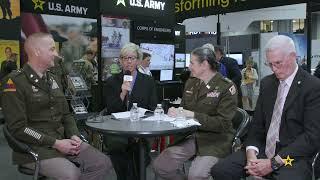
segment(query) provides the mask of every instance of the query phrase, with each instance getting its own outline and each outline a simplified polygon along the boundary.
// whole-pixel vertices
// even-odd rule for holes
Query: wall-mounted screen
[[[161,70],[160,73],[160,81],[168,81],[173,79],[173,70]]]
[[[185,66],[186,56],[187,55],[178,53],[176,54],[175,55],[175,68],[184,68]]]
[[[228,56],[226,57],[230,57],[236,60],[238,64],[239,65],[243,65],[243,54],[241,53],[231,53],[226,55]]]
[[[191,56],[190,54],[186,54],[186,65],[185,63],[186,67],[189,67]]]
[[[150,53],[151,51],[151,58],[150,69],[153,70],[173,69],[174,65],[174,45],[168,44],[157,44],[145,43],[141,43],[140,46],[141,48],[149,51]]]

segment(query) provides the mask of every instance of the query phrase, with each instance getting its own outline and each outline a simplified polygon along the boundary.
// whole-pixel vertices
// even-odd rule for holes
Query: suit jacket
[[[282,158],[289,156],[294,159],[305,158],[312,158],[319,149],[320,141],[320,118],[319,114],[320,110],[320,81],[305,71],[299,68],[290,88],[284,104],[280,127],[279,138],[280,142],[276,145],[276,154],[279,154]],[[251,145],[259,148],[260,154],[264,154],[267,134],[271,121],[273,110],[277,95],[277,90],[279,85],[279,81],[274,74],[264,78],[261,82],[260,92],[255,112],[253,121],[248,133],[248,137],[246,142],[246,146]]]
[[[56,140],[59,139],[71,138],[72,135],[80,135],[74,119],[69,110],[69,106],[64,96],[61,86],[57,81],[53,73],[47,72],[47,81],[40,78],[28,64],[26,64],[23,69],[8,75],[2,85],[2,106],[6,123],[11,134],[18,140],[30,145],[32,149],[39,154],[40,160],[58,157],[64,157],[64,155],[52,147]],[[17,164],[23,164],[33,162],[32,156],[27,154],[17,152],[13,152],[13,162]]]
[[[137,75],[135,83],[131,93],[129,96],[129,110],[134,102],[138,103],[138,107],[146,108],[153,111],[156,107],[157,103],[157,98],[155,84],[153,79],[149,76],[141,73],[137,71]],[[123,73],[119,73],[121,74],[114,75],[108,78],[106,82],[106,86],[105,90],[106,96],[106,105],[108,113],[121,112],[128,110],[126,106],[127,104],[126,100],[122,101],[120,97],[121,90],[121,86],[123,82]]]
[[[220,62],[226,66],[227,70],[227,77],[234,82],[238,89],[238,90],[240,89],[241,81],[242,75],[241,77],[241,72],[239,68],[238,64],[236,60],[232,58],[223,56],[220,61]]]

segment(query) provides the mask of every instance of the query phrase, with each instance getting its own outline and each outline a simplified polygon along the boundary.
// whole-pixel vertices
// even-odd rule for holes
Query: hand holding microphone
[[[121,87],[122,93],[121,91],[120,97],[123,101],[124,100],[128,93],[128,91],[131,91],[131,82],[133,81],[133,77],[131,76],[131,72],[129,71],[125,71],[123,79],[123,83]]]

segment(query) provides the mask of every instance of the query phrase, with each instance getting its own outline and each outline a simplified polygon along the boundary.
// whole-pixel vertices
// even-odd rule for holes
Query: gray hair
[[[215,49],[214,45],[211,44],[211,43],[207,43],[202,46],[204,48],[209,48],[210,49],[214,52],[215,51],[214,47]]]
[[[141,61],[143,56],[143,55],[142,51],[141,51],[139,46],[133,43],[128,43],[124,45],[120,52],[120,57],[126,55],[124,54],[132,53],[136,53],[137,55],[137,60]]]
[[[279,49],[280,50],[288,55],[293,52],[294,53],[296,53],[295,45],[293,41],[290,37],[283,35],[279,35],[275,36],[268,41],[265,48],[265,52],[272,51]]]
[[[214,53],[210,48],[204,47],[200,47],[195,49],[190,53],[193,55],[197,56],[198,58],[198,62],[201,63],[205,61],[207,61],[209,65],[211,70],[215,72],[218,71],[219,66],[217,60],[216,62],[216,57]]]

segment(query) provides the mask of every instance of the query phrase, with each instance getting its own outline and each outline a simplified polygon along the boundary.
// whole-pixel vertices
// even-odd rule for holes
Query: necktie
[[[268,131],[266,141],[265,155],[266,154],[268,158],[272,158],[275,154],[276,145],[276,141],[279,141],[279,133],[283,108],[285,99],[284,92],[286,85],[287,84],[283,81],[279,84],[276,101],[274,107],[271,122]]]

